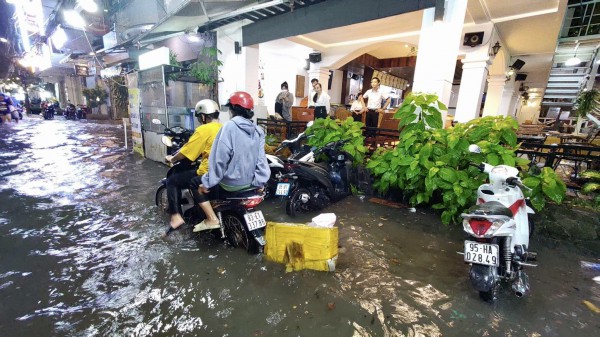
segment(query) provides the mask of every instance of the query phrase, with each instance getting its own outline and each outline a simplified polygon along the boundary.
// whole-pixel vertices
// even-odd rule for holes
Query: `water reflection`
[[[0,142],[0,257],[10,256],[0,260],[0,336],[44,335],[61,336],[192,336],[202,335],[243,336],[543,336],[591,335],[600,327],[591,312],[581,305],[581,299],[599,299],[590,286],[592,276],[582,277],[574,254],[541,247],[543,266],[530,273],[533,293],[529,298],[518,300],[505,291],[498,304],[491,306],[480,301],[468,282],[465,266],[455,252],[461,250],[462,233],[440,227],[438,218],[426,212],[391,209],[350,197],[327,210],[338,214],[340,229],[340,254],[336,273],[307,271],[285,273],[284,267],[230,248],[210,235],[191,240],[191,230],[176,232],[171,240],[163,241],[159,236],[167,221],[152,207],[156,183],[167,170],[162,165],[141,159],[122,148],[122,129],[118,126],[57,120],[49,122],[29,120],[5,132]],[[289,221],[280,200],[270,200],[261,205],[268,220]],[[295,221],[308,221],[313,215],[302,216]]]

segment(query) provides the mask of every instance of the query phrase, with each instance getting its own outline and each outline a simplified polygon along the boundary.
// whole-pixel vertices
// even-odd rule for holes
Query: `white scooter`
[[[480,296],[484,301],[492,302],[496,299],[500,285],[500,281],[507,281],[512,283],[512,288],[516,296],[521,297],[529,293],[529,284],[528,277],[521,268],[525,266],[538,266],[527,261],[535,260],[535,253],[529,252],[529,240],[533,225],[529,220],[528,215],[535,213],[527,204],[521,189],[531,190],[518,179],[518,169],[505,165],[494,166],[483,163],[476,167],[489,176],[489,183],[481,185],[478,189],[478,194],[477,204],[461,215],[463,219],[463,228],[472,237],[464,244],[464,262],[471,264],[469,274],[473,287],[479,291]],[[473,153],[480,153],[481,149],[476,145],[471,145],[468,150]]]

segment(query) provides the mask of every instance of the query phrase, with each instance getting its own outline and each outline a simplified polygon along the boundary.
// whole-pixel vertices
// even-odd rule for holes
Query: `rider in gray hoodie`
[[[208,201],[217,197],[254,187],[263,188],[270,176],[270,171],[264,150],[265,140],[264,131],[252,122],[253,112],[253,99],[247,92],[235,92],[231,96],[227,105],[234,117],[221,128],[213,143],[209,160],[209,171],[199,179],[192,179],[192,187],[197,188],[205,196],[205,200],[200,205],[207,215],[207,219],[195,227],[194,232],[219,227],[219,222]]]

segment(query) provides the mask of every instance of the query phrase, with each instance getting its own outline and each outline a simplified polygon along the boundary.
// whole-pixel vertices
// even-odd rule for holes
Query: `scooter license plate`
[[[256,212],[252,212],[244,214],[244,216],[247,226],[250,231],[265,227],[266,226],[266,222],[264,217],[262,213],[262,211],[254,211]]]
[[[277,186],[275,193],[275,195],[280,196],[286,196],[289,194],[289,190],[291,185],[290,183],[278,183]]]
[[[494,266],[499,267],[499,250],[498,245],[492,244],[480,243],[472,241],[465,241],[464,252],[464,261],[470,263]]]

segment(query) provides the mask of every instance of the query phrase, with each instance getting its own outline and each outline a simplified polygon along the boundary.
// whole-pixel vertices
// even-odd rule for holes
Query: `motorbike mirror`
[[[166,136],[162,136],[161,140],[163,144],[167,146],[168,147],[172,147],[173,145],[171,138]]]
[[[314,122],[312,121],[310,121],[307,123],[307,127],[311,127],[312,126]]]
[[[475,144],[471,144],[468,149],[469,149],[469,152],[474,153],[481,153],[481,148],[477,145]]]
[[[156,119],[152,119],[152,124],[161,125],[162,123],[160,120],[155,118]]]

